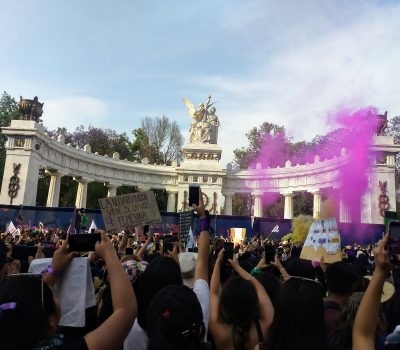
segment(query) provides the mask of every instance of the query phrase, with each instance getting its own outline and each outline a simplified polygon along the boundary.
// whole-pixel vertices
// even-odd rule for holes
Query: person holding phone
[[[208,229],[209,225],[202,196],[200,195],[198,205],[194,204],[193,207],[198,213],[200,220],[200,233],[194,279],[193,290],[183,286],[181,271],[178,263],[172,257],[162,256],[154,258],[150,263],[142,275],[138,279],[135,284],[135,290],[138,297],[138,316],[133,326],[124,343],[124,350],[171,349],[184,349],[189,348],[181,345],[189,343],[199,345],[198,340],[205,341],[206,339],[208,326],[210,298],[208,279],[209,235]],[[146,322],[154,319],[154,314],[148,314],[148,311],[156,295],[160,293],[163,295],[163,288],[176,287],[178,294],[182,292],[186,295],[179,295],[174,299],[178,300],[188,294],[197,299],[201,307],[202,319],[202,323],[194,335],[192,329],[182,336],[182,333],[174,323],[166,325],[167,322],[174,319],[183,320],[182,315],[175,315],[164,322],[162,322],[162,317],[156,317],[156,321],[152,322]],[[164,312],[168,307],[167,300],[160,305]],[[183,310],[188,310],[191,306],[187,306]],[[175,340],[171,342],[171,336]]]
[[[274,315],[274,309],[270,299],[264,288],[257,279],[242,268],[236,258],[227,260],[238,275],[229,278],[222,287],[220,280],[221,266],[224,260],[225,248],[219,252],[211,278],[210,295],[210,330],[217,348],[222,349],[254,349],[257,344],[264,344],[269,329],[272,323]]]
[[[375,350],[375,336],[379,318],[379,314],[381,306],[381,299],[384,283],[393,267],[390,260],[390,253],[388,248],[389,242],[389,234],[386,234],[379,242],[377,247],[374,250],[375,269],[370,282],[362,298],[355,317],[352,334],[352,350]]]
[[[62,273],[77,254],[68,250],[67,241],[54,253],[51,268],[46,269],[41,275],[31,274],[20,274],[9,276],[0,286],[0,342],[2,350],[21,349],[60,349],[67,350],[90,349],[103,350],[120,348],[137,314],[137,306],[135,294],[128,278],[120,263],[114,247],[104,231],[101,231],[101,241],[96,243],[95,251],[105,262],[107,269],[113,298],[113,312],[109,318],[97,328],[84,336],[73,340],[67,344],[63,344],[63,336],[57,334],[61,313],[59,303],[51,288],[62,277]]]

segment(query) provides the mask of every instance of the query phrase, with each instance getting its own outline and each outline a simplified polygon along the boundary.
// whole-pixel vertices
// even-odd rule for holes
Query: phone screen
[[[229,258],[230,259],[234,259],[233,258],[234,251],[233,253],[234,247],[234,243],[230,242],[225,242],[224,245],[224,250],[225,248],[224,255],[224,262],[227,262]]]
[[[164,235],[163,242],[163,253],[168,253],[168,251],[172,251],[173,249],[173,239],[172,235]]]
[[[400,221],[390,221],[389,224],[389,253],[390,257],[393,257],[400,253]],[[398,260],[397,258],[396,261]]]
[[[12,248],[11,256],[15,259],[26,260],[30,256],[34,257],[36,255],[37,247],[33,246],[23,245],[13,245]]]
[[[193,204],[198,205],[200,200],[200,188],[199,184],[190,184],[189,187],[189,206],[192,206]]]
[[[100,233],[95,233],[93,234],[74,234],[69,236],[69,251],[72,252],[72,251],[77,252],[85,252],[94,251],[96,242],[101,240],[101,236]]]

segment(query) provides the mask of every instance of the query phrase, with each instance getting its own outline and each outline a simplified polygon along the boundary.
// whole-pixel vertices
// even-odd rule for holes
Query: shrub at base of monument
[[[107,233],[116,233],[121,231],[127,227],[134,227],[154,224],[162,221],[154,193],[151,191],[147,191],[141,192],[127,194],[99,199],[99,203]]]
[[[342,260],[341,253],[341,243],[337,223],[335,218],[330,218],[325,220],[315,221],[311,226],[300,256],[300,258],[319,262],[323,256],[326,263],[331,263]]]

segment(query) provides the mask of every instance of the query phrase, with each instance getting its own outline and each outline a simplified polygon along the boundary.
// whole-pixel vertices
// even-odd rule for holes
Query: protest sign
[[[331,263],[342,260],[341,255],[341,243],[337,223],[335,218],[328,218],[330,219],[316,221],[312,223],[301,253],[300,258],[315,261],[320,261],[323,256],[326,263]]]
[[[99,200],[100,207],[107,232],[110,233],[115,233],[120,231],[127,227],[133,227],[154,224],[162,221],[161,217],[153,191],[145,191],[104,198]]]
[[[189,234],[192,222],[192,215],[193,215],[192,211],[185,211],[179,213],[179,220],[180,226],[179,235],[179,239],[185,246],[189,238]]]

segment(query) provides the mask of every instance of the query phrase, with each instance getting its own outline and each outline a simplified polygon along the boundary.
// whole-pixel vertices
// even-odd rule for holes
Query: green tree
[[[147,147],[148,151],[145,156],[148,158],[150,163],[153,163],[170,165],[173,160],[180,161],[183,159],[182,145],[183,147],[183,138],[178,125],[175,121],[170,122],[169,118],[164,115],[161,117],[153,117],[155,118],[147,117],[143,118],[141,124],[141,131],[144,135],[140,134],[143,140],[147,141]]]
[[[246,135],[247,139],[248,137],[249,145],[245,148],[243,147],[239,149],[234,149],[234,163],[238,165],[241,168],[248,168],[253,161],[259,156],[262,149],[264,145],[272,141],[270,140],[277,139],[282,140],[284,144],[288,143],[285,132],[285,128],[276,124],[265,122],[259,127],[253,127]],[[270,166],[274,166],[273,164],[269,164]]]
[[[8,93],[4,91],[0,99],[0,127],[5,127],[10,126],[11,120],[15,119],[19,116],[19,112],[18,105],[15,99],[8,94]],[[6,140],[6,136],[0,131],[0,181],[3,177],[6,155],[5,144]]]

